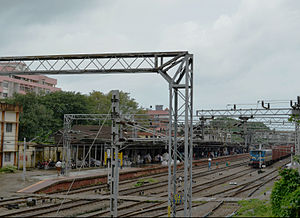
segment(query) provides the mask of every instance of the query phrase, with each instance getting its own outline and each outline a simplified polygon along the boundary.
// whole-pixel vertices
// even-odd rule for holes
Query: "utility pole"
[[[26,179],[26,138],[24,138],[24,142],[23,157],[23,172],[22,177],[24,182]]]
[[[24,182],[26,178],[26,138],[24,138],[24,143],[23,158],[23,171],[22,176]],[[36,139],[40,137],[41,136],[38,136],[32,139],[27,143],[29,143]]]
[[[259,147],[259,170],[261,173],[262,164],[261,160],[262,154],[262,145],[260,142]]]
[[[300,113],[300,96],[297,96],[297,103],[294,103],[294,106],[292,101],[291,100],[290,105],[292,109],[292,115],[294,116],[295,120],[294,119],[295,125],[295,155],[300,155],[300,135],[299,131]],[[293,161],[290,163],[293,164]],[[299,170],[300,172],[300,169]]]
[[[119,126],[120,120],[119,99],[119,91],[117,90],[113,90],[112,93],[112,100],[111,98],[112,106],[111,116],[112,122],[111,147],[111,161],[110,176],[111,174],[110,183],[110,207],[111,217],[117,217],[118,215],[117,213],[118,201],[119,169],[119,160],[118,155],[120,143],[120,130]]]
[[[248,117],[244,116],[240,116],[239,119],[242,121],[244,134],[244,140],[246,152],[249,152],[248,137],[247,126],[247,122],[248,120],[253,118],[253,116]]]
[[[291,168],[293,165],[293,147],[289,148],[291,149]]]

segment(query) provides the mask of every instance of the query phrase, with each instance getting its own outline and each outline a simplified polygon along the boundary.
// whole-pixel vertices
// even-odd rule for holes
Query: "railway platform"
[[[63,176],[57,176],[56,172],[53,173],[53,175],[35,176],[35,179],[39,179],[40,181],[27,187],[16,192],[18,193],[23,193],[27,194],[38,193],[50,193],[67,190],[70,184],[75,180],[72,187],[75,188],[83,186],[87,186],[96,184],[106,182],[107,176],[107,172],[108,174],[106,167],[101,169],[85,170],[81,171],[71,172],[69,177]],[[120,174],[126,175],[136,171],[141,168],[124,168],[120,170]]]
[[[42,180],[18,191],[18,193],[23,193],[32,194],[34,193],[39,194],[43,193],[50,194],[67,191],[72,183],[72,190],[95,185],[100,184],[107,184],[107,169],[101,169],[96,169],[92,170],[71,172],[69,177],[63,177],[65,176],[58,177],[54,172],[53,175],[41,176],[38,177]],[[168,166],[158,165],[154,165],[154,166],[142,168],[133,168],[129,167],[120,169],[119,179],[120,181],[137,178],[141,177],[160,173],[164,173],[168,171]],[[226,161],[231,159],[229,158],[244,158],[248,156],[248,154],[238,154],[240,155],[224,156],[216,158],[211,162]],[[207,165],[207,158],[201,160],[197,160],[193,162],[193,166],[203,165]],[[178,170],[184,166],[182,164],[178,164]]]
[[[110,199],[110,195],[86,195],[82,196],[76,195],[54,194],[50,196],[52,197],[51,198],[61,199],[76,200],[108,200]],[[205,197],[197,197],[192,199],[193,202],[237,202],[243,200],[257,199],[257,197]],[[141,202],[167,202],[168,199],[166,197],[148,196],[138,196],[129,195],[125,196],[119,196],[118,199],[126,201]],[[31,194],[28,196],[33,197],[44,198],[48,198],[49,196],[45,194]]]

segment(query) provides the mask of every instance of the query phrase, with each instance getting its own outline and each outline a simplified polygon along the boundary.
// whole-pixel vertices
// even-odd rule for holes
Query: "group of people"
[[[53,160],[49,159],[47,162],[46,160],[41,162],[39,161],[38,160],[37,167],[40,169],[46,169],[46,170],[55,166],[55,162]]]
[[[66,164],[65,166],[65,161],[62,161],[58,160],[55,165],[57,172],[57,176],[64,175],[65,175],[65,170]]]
[[[211,170],[212,162],[212,157],[209,157],[208,160],[208,170]],[[219,167],[219,164],[217,160],[215,163],[216,165],[216,169],[220,168]],[[230,163],[231,162],[227,161],[225,163],[227,168],[230,164]]]

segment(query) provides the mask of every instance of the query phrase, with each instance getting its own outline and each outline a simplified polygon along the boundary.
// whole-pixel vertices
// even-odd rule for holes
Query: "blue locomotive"
[[[262,165],[268,165],[272,163],[272,150],[270,149],[263,149],[259,150],[254,150],[250,151],[250,157],[251,155],[250,161],[250,165],[252,165],[254,167],[259,167],[260,155],[261,157],[261,161]]]
[[[250,151],[250,157],[251,155],[250,161],[250,165],[252,165],[254,167],[259,167],[259,163],[260,157],[261,155],[261,161],[262,165],[267,165],[265,166],[272,164],[272,163],[290,155],[294,149],[294,145],[287,145],[283,146],[275,146],[271,149],[259,149]]]

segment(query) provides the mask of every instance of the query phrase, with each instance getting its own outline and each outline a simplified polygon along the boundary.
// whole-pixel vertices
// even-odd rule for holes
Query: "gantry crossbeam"
[[[179,136],[179,118],[183,117],[183,122],[184,134],[183,138],[184,150],[184,190],[180,190],[182,197],[184,209],[184,216],[192,216],[192,163],[193,151],[192,147],[193,143],[193,114],[193,55],[185,51],[176,51],[174,52],[154,52],[132,53],[89,54],[61,55],[27,56],[7,57],[0,57],[0,76],[11,75],[57,74],[98,74],[155,73],[160,74],[169,84],[169,128],[168,136],[169,154],[168,183],[168,210],[172,216],[176,216],[176,205],[173,200],[174,196],[178,194],[177,183],[177,169],[176,162],[179,143],[176,136]],[[69,129],[68,120],[65,120],[64,143],[64,147],[68,147],[70,140],[67,133]],[[171,159],[174,159],[174,165],[172,170],[171,163]]]
[[[178,51],[174,52],[155,52],[133,53],[121,53],[99,54],[86,54],[64,55],[27,56],[5,57],[0,57],[0,75],[12,75],[25,74],[21,71],[26,71],[26,74],[94,74],[125,73],[157,73],[159,70],[164,72],[176,65],[181,63],[182,59],[189,53],[186,51]]]
[[[201,119],[222,118],[231,118],[238,119],[249,118],[248,122],[261,122],[265,124],[271,128],[282,129],[290,129],[294,128],[294,124],[293,123],[288,121],[289,118],[292,113],[292,108],[274,108],[270,109],[259,108],[255,109],[239,109],[233,110],[235,109],[212,110],[197,110],[195,115]]]
[[[242,117],[286,117],[288,118],[292,113],[292,109],[290,108],[275,108],[273,109],[240,109],[232,110],[234,109],[224,110],[197,110],[196,115],[199,117],[219,117],[237,117],[235,118]]]

